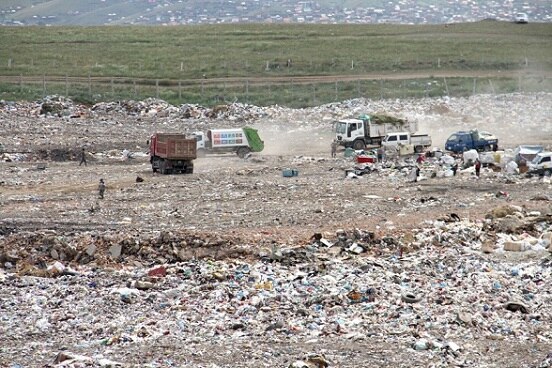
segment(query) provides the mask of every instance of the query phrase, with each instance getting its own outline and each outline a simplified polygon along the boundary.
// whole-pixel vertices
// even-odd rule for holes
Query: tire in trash
[[[420,297],[413,293],[408,292],[401,294],[401,298],[404,302],[409,303],[416,303],[420,301],[421,299]]]

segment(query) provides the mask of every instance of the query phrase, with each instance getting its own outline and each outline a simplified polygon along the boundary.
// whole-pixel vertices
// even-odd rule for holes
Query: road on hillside
[[[443,78],[529,78],[552,78],[552,71],[512,70],[442,70],[438,71],[430,70],[429,71],[376,73],[370,73],[346,75],[287,76],[247,77],[227,77],[188,79],[156,79],[125,77],[99,77],[45,76],[0,76],[0,83],[11,83],[15,84],[22,83],[28,84],[51,83],[69,83],[73,84],[106,83],[152,85],[162,81],[164,86],[171,85],[217,85],[224,84],[229,87],[236,85],[242,85],[246,80],[250,85],[277,84],[305,84],[358,81],[363,80],[391,80],[414,79]]]

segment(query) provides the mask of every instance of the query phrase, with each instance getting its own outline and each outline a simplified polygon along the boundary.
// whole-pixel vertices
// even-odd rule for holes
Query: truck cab
[[[364,124],[362,120],[356,119],[344,119],[336,122],[336,138],[338,143],[346,147],[352,147],[359,150],[365,148],[365,144],[364,140],[365,134]]]
[[[193,132],[192,136],[196,139],[196,146],[198,151],[200,150],[204,150],[206,147],[206,143],[205,134],[202,132]]]
[[[552,175],[552,152],[539,152],[528,165],[528,173],[532,173],[549,176]]]

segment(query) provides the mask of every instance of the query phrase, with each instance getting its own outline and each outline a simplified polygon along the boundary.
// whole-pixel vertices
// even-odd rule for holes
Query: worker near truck
[[[336,139],[334,139],[331,144],[331,157],[333,158],[337,157],[336,156],[337,147],[338,143]]]
[[[476,159],[475,164],[475,172],[477,177],[479,178],[480,176],[481,163],[479,159]]]

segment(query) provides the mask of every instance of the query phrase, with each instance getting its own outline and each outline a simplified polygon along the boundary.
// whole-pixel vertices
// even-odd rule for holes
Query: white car
[[[516,13],[515,16],[515,23],[522,24],[528,23],[528,15],[525,13]]]

